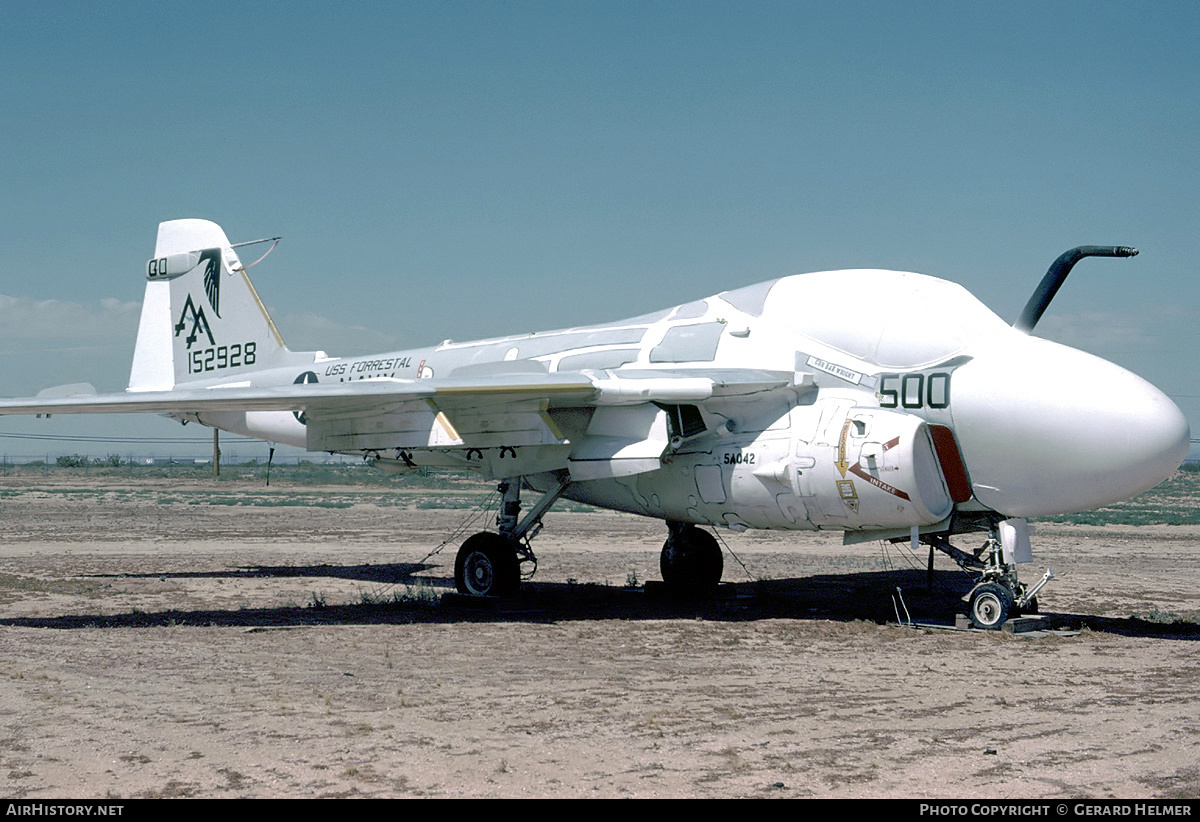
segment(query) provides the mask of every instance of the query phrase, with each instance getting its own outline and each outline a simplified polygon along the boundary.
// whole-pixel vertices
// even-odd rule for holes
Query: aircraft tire
[[[660,572],[665,583],[687,589],[703,589],[716,587],[720,582],[723,571],[723,559],[721,549],[712,534],[694,526],[689,525],[680,529],[665,542],[660,557]]]
[[[515,595],[520,585],[520,571],[515,551],[509,542],[498,534],[490,532],[480,532],[467,539],[459,549],[455,563],[455,581],[457,590],[464,595],[506,597]]]
[[[977,587],[973,592],[970,599],[970,619],[973,626],[978,629],[989,630],[999,630],[1012,611],[1014,601],[1011,593],[1005,586],[995,583],[987,583]]]

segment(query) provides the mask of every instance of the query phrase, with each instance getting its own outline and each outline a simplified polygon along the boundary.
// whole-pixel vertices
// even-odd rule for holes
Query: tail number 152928
[[[244,343],[201,349],[191,352],[188,361],[188,374],[201,373],[236,367],[254,365],[256,361],[256,344],[253,340]]]

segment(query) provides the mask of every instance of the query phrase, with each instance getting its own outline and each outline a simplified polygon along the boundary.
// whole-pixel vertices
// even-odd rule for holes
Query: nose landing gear
[[[999,629],[1009,616],[1014,604],[1013,592],[1003,585],[996,583],[982,583],[976,587],[970,596],[970,619],[974,627],[987,630]]]
[[[1006,520],[989,523],[989,538],[973,555],[953,547],[945,537],[934,536],[931,542],[932,546],[945,553],[967,572],[978,575],[977,583],[968,596],[968,612],[971,623],[976,629],[999,630],[1008,619],[1025,614],[1038,613],[1037,593],[1054,577],[1049,568],[1039,581],[1031,587],[1019,581],[1016,566],[1016,559],[1032,560],[1027,528],[1023,520]]]

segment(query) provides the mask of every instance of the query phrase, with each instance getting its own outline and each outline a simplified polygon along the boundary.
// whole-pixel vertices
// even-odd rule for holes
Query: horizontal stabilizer
[[[90,383],[75,383],[57,386],[44,389],[38,392],[37,397],[44,399],[78,397],[96,396],[96,389]]]

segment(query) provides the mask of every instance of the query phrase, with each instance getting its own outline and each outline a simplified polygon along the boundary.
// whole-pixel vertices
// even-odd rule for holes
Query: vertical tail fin
[[[234,249],[219,226],[206,220],[190,219],[160,223],[154,258],[147,264],[147,283],[128,391],[168,390],[179,383],[220,378],[235,378],[253,371],[313,360],[313,355],[289,352],[251,283]]]

